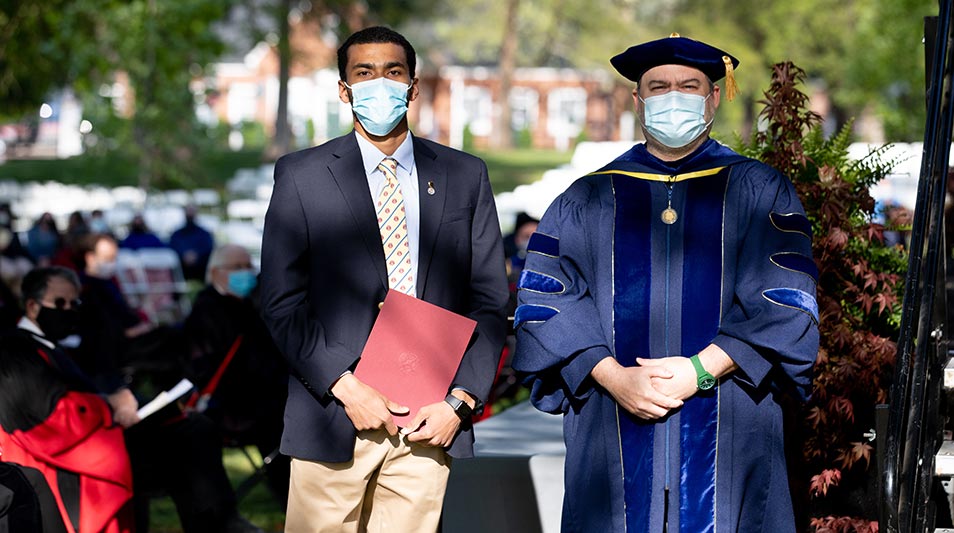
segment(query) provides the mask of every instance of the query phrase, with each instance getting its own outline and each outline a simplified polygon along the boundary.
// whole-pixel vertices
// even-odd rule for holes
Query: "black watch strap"
[[[447,403],[453,408],[456,415],[463,421],[469,419],[473,412],[472,408],[464,401],[451,394],[447,394],[444,400]]]

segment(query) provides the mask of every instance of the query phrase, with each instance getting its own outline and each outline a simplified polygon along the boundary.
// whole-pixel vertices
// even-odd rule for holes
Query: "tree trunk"
[[[495,116],[496,120],[491,139],[491,145],[496,148],[513,148],[512,121],[512,110],[509,98],[512,86],[512,81],[516,65],[516,51],[518,43],[517,20],[519,5],[519,0],[507,0],[506,15],[499,62],[500,88],[498,104],[499,111]]]
[[[279,57],[279,90],[274,135],[266,155],[269,160],[274,160],[282,155],[291,151],[291,133],[288,118],[288,85],[290,74],[290,66],[292,58],[290,42],[290,29],[289,18],[292,0],[281,0],[278,6],[277,20],[279,29],[278,53]]]
[[[142,190],[147,192],[153,180],[157,156],[157,148],[155,138],[147,134],[147,119],[143,115],[145,110],[155,105],[154,99],[156,64],[156,16],[157,11],[155,0],[147,0],[147,13],[148,19],[145,25],[146,30],[144,37],[146,41],[145,50],[147,70],[148,74],[139,82],[135,96],[136,100],[133,118],[133,138],[137,145],[139,155],[138,176],[138,186]],[[135,79],[131,77],[130,82],[135,86]]]

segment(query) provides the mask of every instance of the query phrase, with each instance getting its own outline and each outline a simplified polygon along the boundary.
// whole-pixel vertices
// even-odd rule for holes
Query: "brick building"
[[[515,142],[523,147],[570,149],[579,141],[632,140],[636,129],[632,111],[631,88],[609,71],[560,68],[520,68],[515,71],[509,97],[512,110],[511,125]],[[419,56],[420,99],[410,106],[409,118],[414,134],[459,148],[467,142],[478,148],[490,147],[495,115],[500,114],[500,80],[495,68],[427,65],[423,56]],[[296,53],[289,82],[289,122],[299,147],[314,145],[351,130],[351,108],[338,99],[338,76],[335,54],[337,43],[323,35],[319,28],[304,21],[292,29],[292,45]],[[199,113],[207,120],[230,124],[237,129],[242,122],[259,122],[269,135],[274,125],[278,99],[278,60],[274,47],[260,42],[241,59],[216,64],[214,77],[202,81],[201,91],[212,87],[214,96],[208,99]]]

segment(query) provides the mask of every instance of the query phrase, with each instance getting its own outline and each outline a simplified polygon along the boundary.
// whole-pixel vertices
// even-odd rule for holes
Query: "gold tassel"
[[[726,99],[731,102],[739,93],[739,89],[734,76],[734,69],[732,61],[728,55],[724,55],[723,60],[725,64],[726,77],[725,89],[726,87]]]
[[[672,32],[669,37],[671,38],[675,38],[680,37],[680,34],[676,32]]]

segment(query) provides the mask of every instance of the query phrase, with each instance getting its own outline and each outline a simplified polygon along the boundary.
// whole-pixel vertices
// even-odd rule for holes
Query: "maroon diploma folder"
[[[390,289],[376,320],[355,371],[355,376],[365,383],[375,388],[391,400],[409,408],[409,415],[393,415],[395,423],[399,426],[409,423],[421,407],[443,400],[450,387],[476,326],[475,321],[432,304]]]

